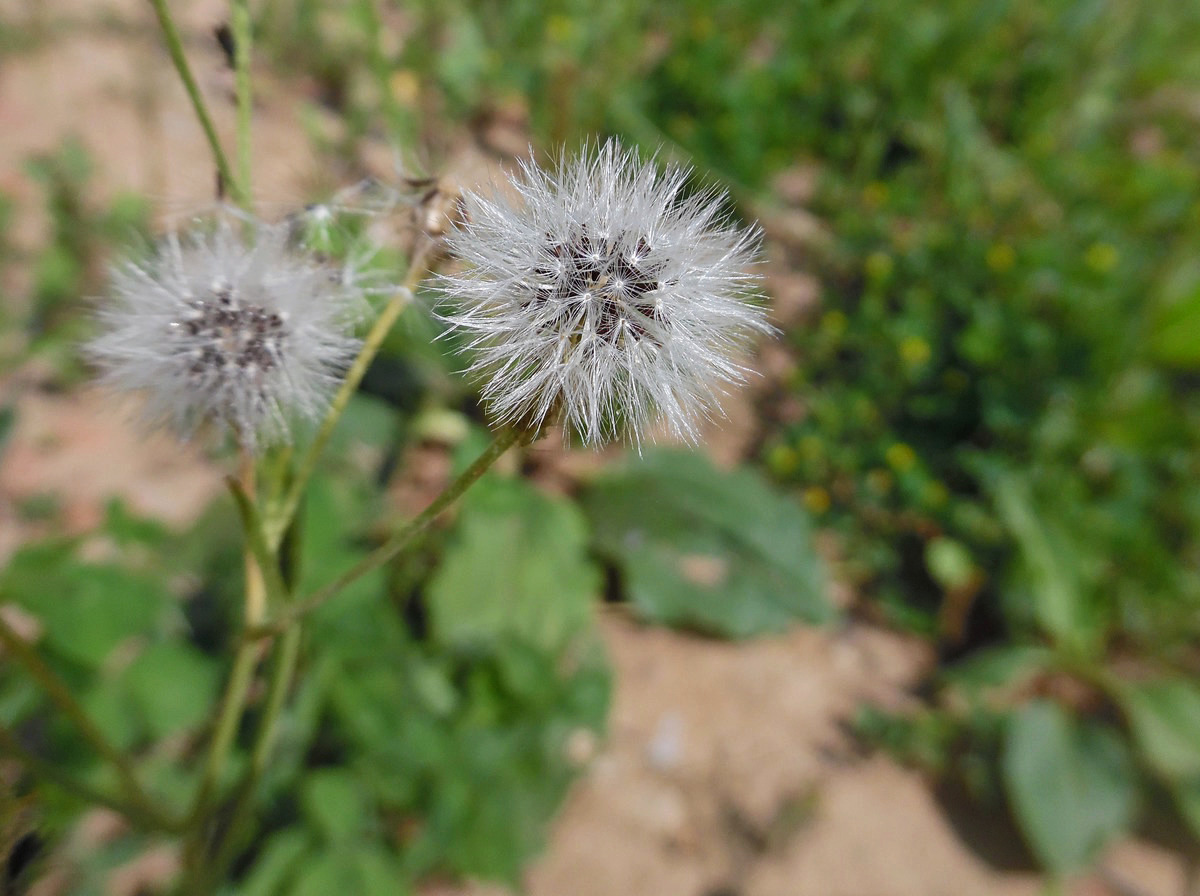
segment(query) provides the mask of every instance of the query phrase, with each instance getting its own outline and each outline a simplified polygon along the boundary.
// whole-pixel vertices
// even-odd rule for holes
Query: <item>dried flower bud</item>
[[[99,311],[100,334],[86,347],[106,384],[145,395],[145,418],[154,423],[165,423],[185,438],[206,423],[233,434],[242,446],[252,451],[289,438],[293,418],[317,418],[326,408],[342,371],[358,350],[351,331],[364,299],[351,271],[321,265],[288,246],[288,226],[222,218],[214,223],[166,236],[148,261],[129,261],[113,270],[111,300]]]
[[[771,330],[759,305],[746,301],[757,292],[758,278],[752,271],[759,240],[758,229],[739,230],[724,218],[725,195],[712,192],[689,193],[684,189],[688,171],[672,166],[663,172],[611,141],[550,173],[522,161],[522,176],[511,181],[519,201],[467,192],[464,218],[449,238],[450,249],[467,264],[460,271],[440,277],[444,320],[467,336],[467,348],[475,354],[470,370],[482,378],[482,397],[499,422],[536,428],[559,419],[593,445],[626,435],[637,441],[649,425],[661,417],[675,436],[691,442],[698,438],[697,421],[716,412],[722,386],[743,380],[746,370],[736,360],[754,334]]]

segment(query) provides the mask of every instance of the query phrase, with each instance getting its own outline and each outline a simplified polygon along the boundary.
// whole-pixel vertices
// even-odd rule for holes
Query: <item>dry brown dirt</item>
[[[607,741],[572,745],[587,766],[553,829],[547,851],[527,872],[530,896],[1028,896],[1045,892],[1033,874],[995,872],[963,844],[920,776],[879,755],[863,756],[844,734],[843,724],[861,700],[896,708],[931,659],[920,642],[857,622],[822,631],[799,627],[784,636],[730,644],[641,625],[609,610],[600,625],[615,668],[616,692]],[[211,204],[213,182],[207,150],[155,35],[149,6],[141,0],[0,0],[3,20],[37,24],[48,37],[40,46],[0,60],[0,187],[20,201],[18,238],[35,246],[46,223],[21,163],[33,153],[54,150],[67,134],[81,137],[95,161],[97,199],[130,190],[148,194],[164,219]],[[17,423],[0,465],[0,559],[34,532],[20,526],[13,506],[25,497],[57,493],[67,525],[81,531],[96,523],[104,499],[120,494],[137,510],[177,523],[190,519],[219,490],[220,474],[194,450],[136,433],[111,398],[86,388],[68,395],[49,392],[35,365],[0,380],[0,399],[17,407]],[[264,74],[255,115],[256,194],[282,204],[302,199],[310,185],[324,180],[299,118],[302,96]],[[1111,849],[1097,871],[1068,885],[1071,896],[1185,896],[1184,867],[1174,855],[1133,839]],[[210,32],[222,16],[222,2],[176,3],[189,51],[226,137],[231,123],[230,81]],[[813,301],[814,285],[803,273],[775,267],[768,276],[792,304]],[[726,464],[737,458],[747,404],[738,405],[714,451]],[[504,892],[488,885],[461,882],[427,884],[421,896],[487,896]],[[818,225],[804,217],[785,226],[811,231]],[[20,302],[19,284],[8,284],[10,300]],[[994,820],[979,817],[976,826],[986,831]]]

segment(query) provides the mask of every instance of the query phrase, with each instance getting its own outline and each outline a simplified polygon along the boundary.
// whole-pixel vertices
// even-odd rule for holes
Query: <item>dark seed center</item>
[[[216,284],[206,298],[191,300],[189,313],[174,326],[187,335],[186,342],[192,358],[190,372],[194,377],[225,376],[236,371],[245,374],[259,374],[268,372],[279,366],[283,344],[287,336],[286,324],[282,316],[257,305],[240,301],[233,288],[226,284]]]
[[[524,307],[533,307],[540,311],[552,310],[554,317],[544,325],[551,328],[566,327],[573,316],[575,303],[585,296],[590,306],[585,312],[598,336],[616,346],[625,334],[639,341],[647,339],[658,345],[661,340],[652,323],[663,324],[665,316],[653,293],[662,287],[660,264],[651,260],[651,246],[644,237],[639,237],[632,252],[623,248],[630,241],[593,235],[585,227],[569,241],[558,241],[547,234],[543,263],[534,269],[534,282]]]

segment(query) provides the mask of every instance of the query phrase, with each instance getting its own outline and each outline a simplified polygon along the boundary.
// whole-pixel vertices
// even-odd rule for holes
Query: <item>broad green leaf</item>
[[[138,713],[128,692],[122,687],[108,680],[101,680],[82,694],[83,708],[91,719],[115,747],[126,751],[146,735]]]
[[[158,550],[169,539],[169,532],[160,522],[132,514],[122,501],[113,498],[107,505],[103,530],[120,544],[139,544]]]
[[[968,694],[979,698],[991,690],[1000,689],[1011,691],[1021,688],[1025,682],[1042,670],[1053,657],[1052,652],[1045,648],[1036,646],[1011,644],[992,648],[986,648],[972,653],[969,658],[953,665],[942,674],[947,685],[960,688]]]
[[[442,562],[429,584],[429,606],[433,633],[442,644],[462,646],[490,642],[503,635],[513,635],[548,650],[558,650],[589,625],[599,587],[598,573],[586,556],[587,540],[585,522],[572,503],[542,494],[518,479],[488,478],[477,484],[464,500],[456,532]]]
[[[1085,653],[1094,653],[1102,635],[1100,619],[1083,583],[1081,573],[1074,565],[1070,546],[1046,520],[1040,518],[1028,485],[1013,475],[1003,477],[994,487],[993,493],[999,514],[1017,542],[1033,591],[1035,616],[1042,628],[1060,643]]]
[[[293,827],[278,832],[272,835],[259,855],[245,881],[237,891],[241,896],[280,896],[287,891],[287,885],[295,878],[297,867],[305,854],[312,850],[313,844],[310,835],[302,829]]]
[[[23,549],[14,557],[0,582],[0,594],[19,603],[39,617],[44,626],[44,643],[47,648],[64,657],[87,666],[98,666],[120,642],[130,636],[148,631],[169,599],[162,584],[116,567],[82,564],[71,559],[71,549],[66,543],[52,543]]]
[[[301,591],[313,590],[326,584],[360,559],[369,547],[363,535],[374,516],[377,497],[361,479],[316,476],[311,482],[306,494],[302,531],[303,553],[300,564]],[[374,601],[380,594],[383,572],[375,571],[360,578],[342,590],[336,598],[321,609],[325,614],[340,615],[357,601]],[[319,611],[314,620],[323,614]]]
[[[1151,340],[1152,352],[1156,360],[1171,366],[1186,369],[1197,369],[1200,364],[1200,286],[1193,286],[1189,293],[1173,302],[1159,317]],[[1200,280],[1200,273],[1193,268],[1190,272],[1195,279],[1193,284]]]
[[[0,726],[15,728],[18,721],[26,717],[41,705],[44,695],[31,679],[24,675],[23,671],[9,680],[0,680]]]
[[[968,550],[962,543],[946,537],[936,537],[927,543],[925,551],[925,565],[933,579],[946,590],[954,590],[967,587],[979,572]]]
[[[305,781],[302,801],[306,817],[326,841],[337,843],[349,841],[362,831],[368,818],[369,808],[363,794],[360,782],[350,772],[340,769],[327,769],[312,773]]]
[[[339,851],[319,851],[306,855],[302,860],[294,878],[293,886],[287,891],[291,896],[330,896],[330,894],[346,894],[358,892],[358,876],[348,857]]]
[[[381,846],[363,845],[352,854],[351,860],[359,876],[360,886],[355,892],[369,896],[403,896],[410,891],[403,866],[393,855]]]
[[[209,657],[195,649],[181,643],[158,643],[150,646],[137,657],[120,680],[128,690],[130,698],[152,737],[158,738],[202,724],[209,716],[216,697],[219,675],[217,667]]]
[[[688,626],[728,637],[744,637],[781,630],[796,620],[827,622],[834,614],[827,598],[824,570],[813,546],[810,521],[796,503],[773,492],[761,478],[749,471],[721,472],[698,454],[676,451],[657,451],[598,481],[588,492],[583,505],[593,525],[596,546],[619,566],[630,601],[643,617],[657,622]]]
[[[1085,866],[1110,839],[1129,828],[1135,807],[1136,785],[1133,768],[1123,743],[1112,731],[1098,724],[1077,721],[1052,702],[1039,699],[1026,705],[1011,718],[1002,760],[1005,783],[1014,814],[1032,850],[1050,871],[1067,873]]]
[[[358,896],[401,896],[411,891],[408,882],[403,878],[403,868],[380,847],[367,845],[355,848],[348,845],[327,851],[320,851],[310,855],[302,862],[294,877],[294,884],[287,892],[292,896],[329,896],[339,894]]]
[[[1169,788],[1175,800],[1180,815],[1196,837],[1200,839],[1200,776],[1183,782],[1176,782],[1170,785]]]
[[[1128,720],[1137,746],[1152,768],[1169,781],[1187,778],[1200,778],[1200,687],[1193,683],[1176,679],[1122,685],[1117,693]]]
[[[15,426],[16,420],[16,411],[14,406],[10,404],[0,406],[0,457],[2,455],[7,446],[8,441]]]

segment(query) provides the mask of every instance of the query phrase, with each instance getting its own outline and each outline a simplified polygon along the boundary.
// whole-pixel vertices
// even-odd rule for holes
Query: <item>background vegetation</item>
[[[768,381],[747,470],[719,476],[698,459],[654,452],[609,470],[570,499],[547,497],[518,476],[493,475],[471,494],[454,522],[388,575],[365,581],[321,614],[285,736],[285,757],[266,782],[268,838],[244,845],[239,893],[325,893],[356,880],[359,892],[395,893],[393,881],[447,871],[516,880],[572,776],[571,737],[602,730],[610,682],[589,623],[602,582],[646,619],[736,638],[830,616],[808,521],[838,533],[836,575],[856,586],[856,610],[930,637],[942,657],[922,711],[899,718],[864,713],[858,729],[988,809],[1010,812],[1038,862],[1056,874],[1084,866],[1111,837],[1152,821],[1200,838],[1200,308],[1200,43],[1200,6],[1109,0],[954,0],[936,5],[828,0],[773,2],[595,3],[266,0],[257,7],[258,48],[284,76],[313,78],[316,104],[334,109],[348,125],[324,151],[353,173],[360,141],[381,136],[433,147],[517,109],[539,149],[605,132],[682,159],[734,190],[742,215],[770,222],[785,208],[778,177],[799,171],[812,176],[817,237],[774,242],[775,260],[819,275],[820,304],[784,330],[794,372]],[[154,785],[170,801],[185,787],[191,736],[205,724],[230,632],[237,545],[227,543],[229,508],[216,507],[191,536],[172,536],[113,507],[104,530],[120,550],[103,563],[81,557],[78,540],[28,545],[0,576],[0,594],[42,620],[46,657],[84,693],[101,726],[161,768]],[[469,458],[481,420],[451,361],[427,344],[435,325],[408,318],[369,380],[308,508],[306,575],[320,583],[373,543],[382,511],[378,496],[407,449],[450,417],[468,433],[456,453]],[[53,239],[29,262],[36,272],[33,312],[5,325],[25,330],[27,350],[64,357],[80,325],[77,298],[98,288],[99,260],[146,208],[134,199],[97,211],[81,200],[87,160],[71,146],[33,165],[54,222]],[[81,761],[32,688],[7,666],[0,673],[0,717],[58,763]],[[722,591],[671,573],[681,555],[717,554],[736,572]],[[43,793],[51,829],[66,826],[78,806]],[[174,564],[181,556],[192,574],[181,589]],[[133,657],[111,659],[132,637]]]

